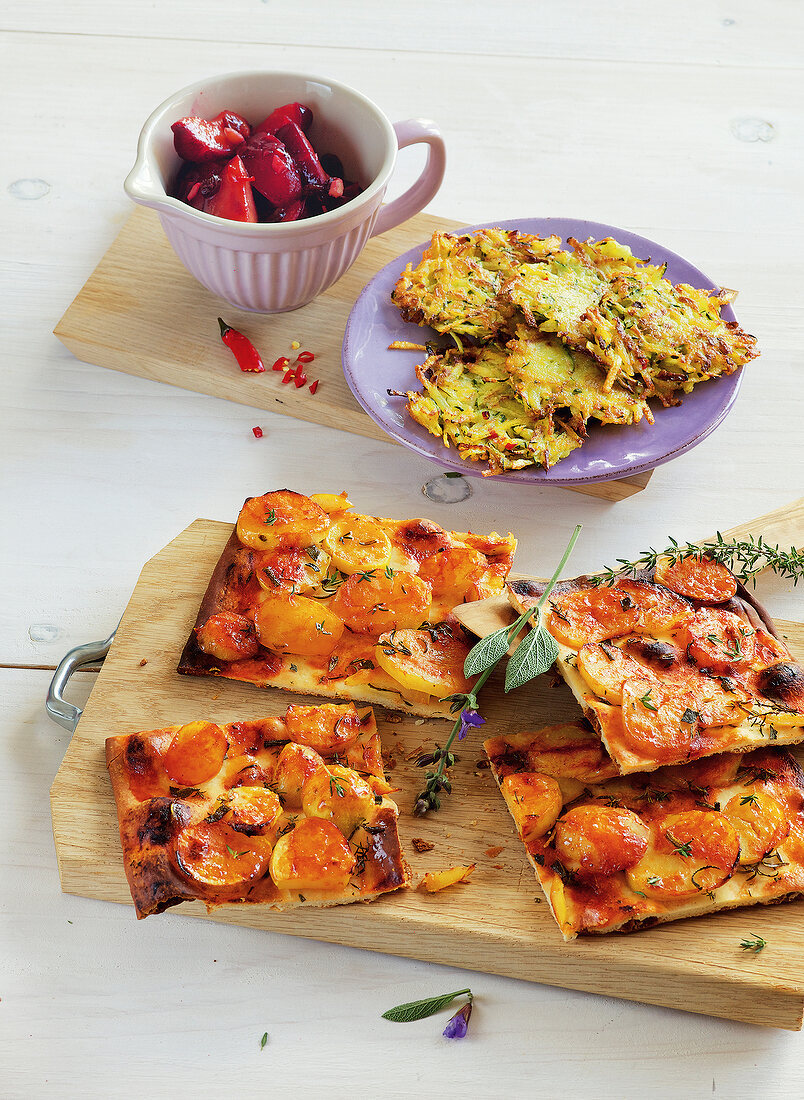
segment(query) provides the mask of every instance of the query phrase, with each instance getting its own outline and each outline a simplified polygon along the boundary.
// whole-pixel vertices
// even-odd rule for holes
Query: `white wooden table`
[[[256,1094],[662,1097],[804,1095],[802,1037],[184,918],[175,912],[138,924],[132,910],[60,894],[50,827],[48,790],[69,738],[45,717],[43,699],[52,668],[70,646],[106,635],[115,625],[143,562],[197,516],[231,519],[244,494],[287,484],[306,492],[348,486],[360,510],[429,515],[451,528],[511,527],[521,538],[517,568],[538,570],[553,561],[575,522],[586,525],[573,564],[583,570],[674,536],[697,537],[777,507],[802,493],[801,234],[804,9],[784,0],[681,0],[674,4],[496,0],[494,4],[417,0],[395,7],[364,1],[163,0],[158,4],[44,0],[7,6],[0,17],[3,97],[3,365],[0,685],[4,717],[0,743],[0,1096],[223,1095],[257,1081]],[[361,88],[394,119],[429,115],[441,125],[450,150],[446,180],[429,212],[469,222],[559,214],[609,222],[661,241],[739,293],[738,316],[758,338],[763,357],[747,369],[739,402],[724,424],[700,447],[656,472],[646,491],[616,505],[548,488],[527,490],[473,478],[471,500],[451,507],[425,503],[420,486],[435,470],[399,448],[81,364],[50,333],[130,211],[122,189],[142,120],[170,92],[205,75],[259,66],[317,71]],[[478,998],[469,1039],[458,1044],[440,1038],[443,1017],[404,1027],[378,1018],[392,1004],[469,984]],[[803,594],[771,580],[761,587],[772,609],[788,617],[804,612]],[[71,691],[78,702],[91,690],[92,673],[83,673]],[[397,193],[418,166],[403,155]]]

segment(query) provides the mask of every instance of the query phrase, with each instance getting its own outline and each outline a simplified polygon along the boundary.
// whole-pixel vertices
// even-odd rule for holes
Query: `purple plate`
[[[346,327],[342,355],[344,372],[348,385],[364,410],[393,439],[439,464],[467,475],[481,476],[486,464],[465,461],[408,416],[403,398],[389,397],[387,391],[419,388],[413,369],[421,352],[389,351],[388,345],[401,339],[423,344],[431,339],[443,344],[443,337],[431,330],[405,322],[391,300],[391,291],[406,264],[419,262],[428,241],[392,261],[367,284],[353,307]],[[707,437],[723,420],[736,399],[743,375],[741,371],[700,384],[675,407],[666,409],[652,401],[656,424],[641,423],[625,427],[603,426],[592,427],[584,444],[548,471],[538,466],[495,476],[494,480],[522,483],[581,484],[609,480],[646,472],[688,451]],[[609,236],[629,246],[636,256],[667,264],[667,277],[674,283],[685,283],[707,290],[719,285],[677,254],[641,236],[602,223],[564,218],[529,218],[469,227],[459,232],[468,232],[493,225],[539,235],[598,239]],[[730,306],[721,309],[724,320],[736,320]]]

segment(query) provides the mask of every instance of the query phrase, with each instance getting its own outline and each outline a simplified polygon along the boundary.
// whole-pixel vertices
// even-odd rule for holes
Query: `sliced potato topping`
[[[283,591],[294,593],[302,593],[320,585],[322,580],[327,576],[330,558],[328,554],[320,548],[314,545],[305,547],[295,547],[287,550],[254,552],[254,571],[261,587],[271,594]]]
[[[582,646],[577,656],[576,666],[583,677],[596,694],[610,703],[621,705],[623,696],[623,685],[626,680],[645,676],[645,669],[633,659],[616,646],[604,641],[599,643],[588,643]]]
[[[717,726],[736,726],[742,723],[751,709],[749,695],[740,685],[724,677],[720,679],[703,676],[693,676],[687,683],[685,691],[689,706],[696,711],[700,725],[705,728]]]
[[[272,784],[286,809],[297,810],[301,808],[302,791],[306,781],[318,770],[326,771],[325,762],[318,752],[308,746],[290,742],[282,748],[277,761]]]
[[[263,786],[237,786],[227,796],[228,812],[225,816],[226,824],[239,833],[249,836],[270,834],[274,840],[276,829],[271,833],[271,829],[276,825],[282,812],[282,806],[276,792]]]
[[[328,606],[352,630],[359,633],[381,634],[386,631],[414,626],[426,620],[431,601],[430,586],[413,573],[391,571],[391,576],[383,572],[353,574],[338,589]]]
[[[551,597],[549,602],[552,609],[548,623],[549,629],[559,642],[577,649],[588,643],[598,642],[635,632],[639,623],[639,610],[631,597],[610,586],[601,586],[559,592]]]
[[[375,646],[375,662],[407,690],[417,691],[441,697],[454,693],[467,693],[472,683],[461,673],[470,646],[449,626],[442,624],[443,629],[427,630],[405,629],[383,634]]]
[[[557,780],[545,774],[530,772],[521,772],[506,776],[501,783],[501,789],[521,836],[525,844],[542,836],[550,830],[557,820],[563,805],[562,792]]]
[[[784,807],[767,792],[745,790],[744,794],[734,795],[721,810],[736,831],[740,842],[740,864],[750,864],[760,861],[786,839],[790,831],[791,825]]]
[[[675,561],[666,555],[657,559],[655,570],[655,582],[660,584],[686,597],[708,603],[724,603],[734,596],[737,589],[737,582],[730,570],[707,555],[685,557]]]
[[[702,668],[723,673],[748,667],[753,661],[755,649],[755,630],[738,615],[725,610],[704,608],[698,610],[692,620],[684,626],[679,637],[680,643],[686,647],[688,659]]]
[[[555,849],[562,864],[568,870],[582,875],[609,874],[634,866],[647,852],[650,830],[637,814],[626,808],[596,805],[583,805],[572,808],[558,820],[555,830]]]
[[[174,735],[163,758],[163,764],[168,777],[178,784],[185,786],[193,786],[208,781],[219,772],[225,758],[228,747],[228,741],[224,732],[219,726],[211,722],[195,721],[182,726]]]
[[[472,586],[477,583],[486,571],[487,561],[483,554],[468,546],[452,545],[422,560],[419,569],[419,575],[431,584],[434,599],[447,599],[454,604],[462,602],[466,599]]]
[[[310,499],[329,515],[336,514],[351,509],[353,506],[346,491],[342,491],[338,494],[324,493],[316,493],[310,495]]]
[[[307,496],[285,489],[246,499],[237,520],[237,536],[242,544],[258,550],[277,550],[306,546],[315,541],[314,536],[322,534],[329,525],[329,517],[321,507]]]
[[[277,887],[284,890],[301,891],[307,890],[342,891],[347,885],[355,866],[355,857],[343,834],[332,822],[318,818],[305,818],[298,823],[295,828],[277,839],[270,861],[270,875]]]
[[[303,596],[285,596],[272,597],[261,602],[255,613],[255,623],[259,640],[264,647],[279,653],[288,653],[314,657],[322,657],[331,654],[344,631],[344,623],[340,618],[320,602]]]
[[[330,554],[333,565],[344,573],[351,574],[370,572],[387,566],[391,553],[391,543],[383,528],[373,519],[360,515],[345,515],[332,521],[331,525],[322,542]]]
[[[318,770],[306,781],[302,793],[302,809],[307,817],[332,821],[344,835],[349,836],[356,826],[368,817],[374,805],[374,793],[369,783],[351,769],[338,765],[331,765],[324,771]]]
[[[735,828],[723,814],[712,811],[690,810],[657,818],[651,825],[651,837],[647,852],[637,864],[626,872],[630,887],[648,896],[672,900],[715,890],[731,877],[740,855],[740,841]]]
[[[254,624],[251,620],[233,612],[220,612],[210,617],[196,632],[196,636],[199,648],[205,653],[222,661],[235,661],[254,656],[258,652],[259,644]]]
[[[626,579],[617,580],[615,591],[619,592],[621,600],[632,600],[638,610],[638,624],[634,632],[656,635],[670,631],[693,618],[694,610],[686,599],[656,584]]]
[[[623,686],[623,732],[626,745],[633,751],[654,761],[675,761],[688,750],[698,723],[698,715],[690,705],[689,699],[672,686],[664,685],[646,677],[628,679]]]
[[[272,843],[271,838],[263,836],[246,837],[236,831],[223,821],[212,823],[203,822],[183,829],[178,838],[176,848],[176,860],[181,871],[190,878],[213,888],[240,887],[262,876],[267,868],[271,857]]]
[[[292,705],[288,707],[285,720],[288,736],[300,744],[308,746],[319,753],[328,754],[343,752],[356,742],[361,726],[360,718],[354,704],[347,704]]]

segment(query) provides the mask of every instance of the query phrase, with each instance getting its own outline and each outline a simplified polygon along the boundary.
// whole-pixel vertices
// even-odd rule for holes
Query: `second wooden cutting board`
[[[454,791],[439,813],[420,820],[409,813],[423,780],[414,758],[447,735],[448,723],[377,714],[400,807],[400,834],[415,876],[458,863],[477,862],[471,883],[434,895],[405,890],[370,904],[283,914],[253,906],[227,905],[208,914],[200,904],[182,904],[181,913],[334,942],[775,1027],[799,1029],[804,1008],[804,902],[721,913],[714,916],[664,925],[632,935],[582,938],[566,944],[550,916],[496,787],[482,761],[481,739],[505,730],[532,728],[578,715],[570,692],[544,676],[506,697],[500,676],[489,681],[482,698],[487,724],[459,746],[460,759],[453,770]],[[66,892],[131,904],[122,864],[114,802],[104,763],[105,737],[204,717],[218,722],[281,712],[300,697],[231,682],[179,677],[174,670],[210,575],[232,526],[198,519],[145,566],[51,791],[54,834],[62,886]],[[804,658],[804,628],[795,623],[780,623],[797,657]],[[749,932],[762,936],[769,945],[759,956],[748,955],[738,946]],[[411,845],[415,837],[435,845],[423,856]],[[173,920],[171,912],[150,919]]]

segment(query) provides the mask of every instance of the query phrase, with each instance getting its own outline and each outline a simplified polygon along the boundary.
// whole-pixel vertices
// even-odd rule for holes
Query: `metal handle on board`
[[[82,709],[64,699],[63,692],[72,674],[81,667],[104,659],[108,653],[117,631],[113,631],[105,640],[86,643],[70,650],[61,661],[55,671],[48,689],[45,706],[49,717],[68,731],[74,732],[82,713]]]

